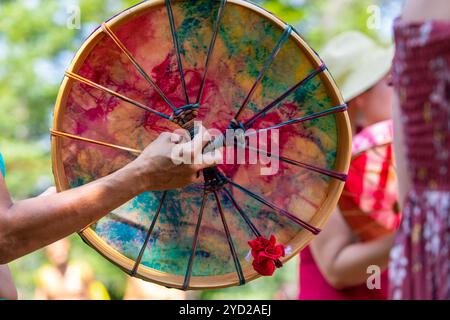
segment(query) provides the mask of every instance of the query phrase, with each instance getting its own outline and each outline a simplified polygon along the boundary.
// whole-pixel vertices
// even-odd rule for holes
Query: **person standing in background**
[[[35,298],[39,300],[111,300],[106,288],[103,283],[95,279],[95,274],[90,265],[82,261],[75,261],[70,258],[70,252],[71,244],[67,237],[46,247],[45,252],[48,262],[37,270],[35,277],[36,287]]]
[[[15,300],[18,298],[18,294],[11,276],[9,269],[7,265],[0,265],[0,281],[2,281],[0,287],[0,300],[4,299],[11,300]]]
[[[403,207],[403,220],[391,252],[390,271],[390,294],[392,299],[450,299],[450,2],[446,0],[406,0],[402,17],[395,22],[394,30],[396,51],[393,67],[393,81],[395,89],[394,110],[395,136],[395,144],[399,174],[401,203]]]
[[[306,300],[388,299],[387,271],[381,274],[381,288],[370,290],[367,286],[366,282],[368,278],[367,268],[372,265],[380,266],[381,271],[385,271],[388,265],[389,253],[393,240],[393,233],[368,241],[362,241],[348,223],[338,208],[332,215],[322,231],[306,249],[301,252],[300,273],[300,283],[299,300]],[[340,35],[330,41],[325,47],[321,55],[335,79],[349,105],[349,114],[352,126],[353,135],[358,135],[364,129],[369,131],[371,127],[376,126],[387,133],[387,139],[392,143],[391,117],[393,89],[390,85],[389,75],[393,53],[391,48],[384,48],[378,45],[374,41],[363,34],[352,31]],[[365,176],[361,173],[350,171],[347,184],[360,185],[363,189]],[[381,169],[380,175],[384,174],[387,169]],[[360,215],[366,214],[361,211]]]
[[[168,288],[136,278],[128,277],[127,280],[125,292],[123,299],[126,300],[189,300],[188,293],[180,290]]]

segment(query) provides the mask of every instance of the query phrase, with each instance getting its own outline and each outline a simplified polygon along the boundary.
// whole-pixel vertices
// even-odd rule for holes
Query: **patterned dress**
[[[397,20],[395,24],[396,55],[394,61],[393,77],[394,85],[400,99],[401,117],[406,148],[409,175],[412,182],[412,188],[404,203],[403,220],[394,246],[391,252],[390,275],[390,293],[392,299],[450,299],[450,142],[450,22],[405,23]]]

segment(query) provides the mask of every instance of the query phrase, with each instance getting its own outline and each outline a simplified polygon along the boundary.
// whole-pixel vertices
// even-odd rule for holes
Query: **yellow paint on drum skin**
[[[97,106],[96,98],[100,98],[103,94],[98,90],[92,89],[90,88],[86,90],[89,90],[90,94],[81,94],[82,90],[72,90],[73,92],[73,100],[78,102],[77,103],[82,109],[86,110],[90,110],[98,107]],[[74,87],[80,87],[81,85],[80,83],[76,82],[74,82]]]
[[[313,136],[318,137],[320,141],[323,148],[328,151],[329,150],[335,150],[336,148],[336,141],[325,132],[316,127],[311,127],[307,129],[309,130]]]
[[[309,139],[305,138],[298,138],[294,139],[290,139],[288,143],[284,147],[285,157],[310,164],[314,164],[316,166],[322,167],[326,165],[326,160],[325,156],[319,146],[313,141]]]
[[[131,141],[137,143],[137,139],[130,139],[130,136],[133,137],[136,135],[132,133],[134,133],[136,129],[134,125],[136,122],[143,121],[145,116],[145,112],[138,109],[132,106],[124,104],[116,107],[112,112],[108,113],[107,118],[107,128],[108,132],[114,136],[117,140],[117,144],[122,145],[125,143],[129,145]],[[157,136],[151,137],[148,132],[145,141],[150,141],[154,140]],[[128,147],[138,149],[139,145],[131,145]]]

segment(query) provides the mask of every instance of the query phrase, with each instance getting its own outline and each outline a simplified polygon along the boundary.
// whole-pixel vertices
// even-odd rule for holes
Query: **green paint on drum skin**
[[[193,276],[201,276],[219,274],[224,274],[234,272],[234,265],[222,224],[221,218],[218,211],[214,195],[211,192],[207,198],[202,224],[202,228],[200,231],[198,244],[192,271]]]
[[[258,112],[260,110],[260,106],[259,106],[252,101],[250,101],[247,106],[247,108],[253,112],[254,113]]]
[[[249,10],[232,5],[228,7],[225,11],[223,19],[224,23],[220,29],[219,37],[224,43],[229,53],[231,60],[237,56],[243,58],[245,63],[245,69],[241,71],[251,77],[256,78],[259,74],[264,63],[266,61],[281,35],[282,31],[271,22],[265,20],[258,15],[254,24],[250,26],[244,24],[246,21],[248,23],[255,14],[249,15]],[[273,44],[269,47],[265,47],[261,46],[261,38],[266,41],[270,39]],[[235,34],[240,32],[245,29],[245,32],[236,44]],[[233,23],[227,23],[233,21]],[[254,32],[256,30],[259,32]]]
[[[156,243],[150,247],[150,251],[148,248],[145,252],[141,263],[145,266],[159,271],[182,276],[185,272],[187,265],[187,260],[191,250],[187,248],[183,249],[176,245],[170,246],[166,246],[163,249],[158,246],[158,242],[154,242]]]
[[[197,19],[193,18],[189,18],[184,20],[181,26],[181,27],[177,32],[181,44],[180,52],[182,55],[186,55],[186,50],[184,46],[186,40],[189,40],[196,37],[200,37],[201,36],[196,32],[192,31],[196,29],[198,30],[198,27],[201,26],[201,21]],[[193,49],[198,49],[198,45],[193,47],[195,48]]]
[[[165,204],[161,211],[159,219],[154,232],[153,243],[150,250],[146,250],[143,257],[142,264],[148,267],[164,272],[180,275],[184,275],[187,264],[187,260],[191,251],[192,241],[191,236],[185,236],[190,234],[186,229],[189,225],[185,218],[192,217],[192,221],[196,221],[196,216],[197,212],[187,212],[183,208],[187,205],[200,206],[201,199],[197,196],[183,201],[173,199],[180,199],[180,192],[173,190],[168,193]]]
[[[183,13],[184,18],[180,26],[177,30],[178,37],[181,44],[181,53],[187,58],[185,43],[189,42],[191,47],[196,51],[200,50],[206,55],[209,47],[204,43],[209,43],[210,39],[205,39],[205,36],[211,37],[213,28],[219,7],[220,3],[217,1],[204,0],[206,1],[197,1],[194,3],[188,1],[176,3],[176,6],[179,6]],[[211,31],[206,31],[204,30],[210,26]],[[195,61],[190,61],[191,63],[195,63]]]
[[[327,96],[323,100],[318,100],[316,96],[318,91],[325,90],[319,77],[311,81],[303,87],[294,92],[294,97],[293,101],[303,109],[307,115],[332,107],[332,100]],[[328,136],[332,141],[336,141],[337,137],[336,115],[331,115],[313,120],[304,123],[304,128],[316,128]],[[336,153],[329,149],[323,146],[323,142],[317,137],[314,138],[315,142],[326,156],[327,169],[332,169],[335,167]]]
[[[323,99],[319,100],[317,98],[317,94],[324,89],[323,85],[319,78],[315,78],[308,83],[298,89],[289,97],[283,103],[289,102],[295,103],[304,114],[311,114],[332,107],[331,99],[326,95]],[[330,115],[322,118],[315,119],[302,123],[302,125],[308,133],[308,128],[313,128],[318,129],[329,137],[334,142],[337,138],[336,115]],[[307,137],[312,140],[321,150],[326,156],[326,167],[329,169],[333,169],[335,165],[336,152],[330,152],[330,149],[325,147],[322,140],[317,136],[311,134]],[[268,84],[275,83],[274,79],[267,79],[265,91],[273,89]],[[274,109],[274,111],[282,112],[283,102]],[[290,117],[286,116],[284,120],[286,120]],[[312,72],[312,68],[309,72]]]
[[[197,0],[195,1],[182,1],[175,4],[178,5],[183,9],[184,14],[188,17],[193,16],[197,16],[202,19],[209,19],[213,22],[215,21],[215,17],[217,13],[218,9],[220,5],[220,1],[202,0]]]
[[[74,180],[70,181],[69,185],[70,187],[70,189],[76,188],[81,186],[85,184],[84,180],[80,177],[78,177]]]
[[[253,48],[255,51],[254,55],[246,55],[245,57],[245,61],[246,65],[248,68],[247,74],[251,77],[255,78],[256,79],[259,75],[261,71],[261,67],[260,66],[264,64],[267,59],[270,55],[272,50],[268,48],[263,47],[261,48],[256,47],[256,43],[254,39],[253,39],[247,44],[249,48]]]

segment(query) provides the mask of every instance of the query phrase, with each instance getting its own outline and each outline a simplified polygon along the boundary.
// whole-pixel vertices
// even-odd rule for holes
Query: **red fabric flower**
[[[282,262],[278,259],[285,256],[285,246],[282,244],[276,244],[276,238],[272,234],[269,240],[263,237],[262,236],[248,242],[251,248],[251,253],[254,259],[252,264],[254,269],[260,274],[264,276],[272,276],[276,268],[282,267]]]

